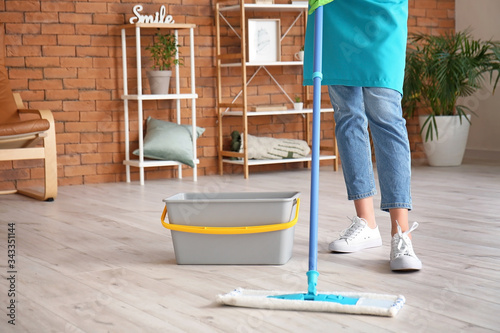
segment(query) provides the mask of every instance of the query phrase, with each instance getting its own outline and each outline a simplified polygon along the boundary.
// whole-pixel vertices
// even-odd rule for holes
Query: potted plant
[[[171,34],[163,34],[158,32],[154,41],[153,44],[145,48],[150,52],[153,63],[152,68],[157,70],[149,71],[146,73],[150,84],[151,94],[168,94],[170,79],[172,75],[171,67],[181,63],[176,57],[179,45],[177,43],[175,35]]]
[[[300,52],[295,53],[294,55],[295,59],[299,61],[303,61],[304,57],[304,46],[302,46],[299,51]]]
[[[500,42],[475,40],[468,31],[438,35],[416,34],[410,36],[407,53],[404,86],[403,106],[406,116],[412,117],[417,108],[424,110],[428,113],[419,117],[421,135],[429,164],[435,166],[452,166],[461,164],[465,150],[471,116],[474,112],[464,104],[460,104],[460,98],[469,96],[485,85],[487,78],[493,85],[493,92],[499,80],[500,72]]]
[[[302,110],[303,108],[303,102],[301,102],[301,97],[298,95],[296,95],[294,101],[294,109],[297,110]]]

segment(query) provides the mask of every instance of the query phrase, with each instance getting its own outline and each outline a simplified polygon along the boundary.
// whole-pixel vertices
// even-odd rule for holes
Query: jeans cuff
[[[399,208],[404,208],[409,210],[410,212],[412,209],[412,204],[410,203],[386,203],[388,204],[381,203],[381,207],[380,205],[381,210],[388,212],[389,212],[390,209]]]
[[[371,197],[377,194],[377,192],[376,190],[372,190],[372,191],[366,193],[353,195],[348,195],[348,200],[355,200],[362,199],[366,198]]]

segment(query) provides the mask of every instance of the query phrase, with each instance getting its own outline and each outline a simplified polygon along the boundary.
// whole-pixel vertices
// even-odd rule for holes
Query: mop
[[[247,290],[240,288],[226,294],[218,295],[217,301],[222,304],[233,306],[267,309],[306,311],[337,312],[342,313],[375,315],[392,317],[396,315],[405,303],[405,298],[400,295],[386,295],[370,293],[346,292],[337,292],[317,293],[317,283],[319,274],[317,270],[318,216],[319,170],[320,115],[321,99],[322,61],[323,17],[323,5],[333,0],[310,0],[310,7],[309,14],[315,12],[313,85],[313,128],[311,174],[309,254],[309,270],[306,274],[308,282],[307,292],[272,291]]]

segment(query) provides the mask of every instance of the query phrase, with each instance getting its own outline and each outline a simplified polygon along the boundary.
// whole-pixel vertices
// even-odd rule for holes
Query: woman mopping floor
[[[410,229],[407,212],[412,208],[410,188],[411,165],[409,140],[401,106],[407,36],[408,0],[387,1],[371,0],[336,0],[325,7],[325,39],[322,53],[329,56],[324,60],[323,85],[327,85],[334,112],[336,137],[349,200],[353,200],[356,212],[350,226],[342,232],[340,238],[329,245],[332,252],[352,252],[383,245],[375,219],[373,197],[376,193],[370,141],[370,133],[373,140],[381,195],[381,209],[390,214],[392,238],[390,260],[390,268],[395,271],[419,270],[423,265],[413,251],[410,232],[417,228],[417,222]],[[313,66],[306,61],[304,72],[305,83],[309,84]],[[306,38],[306,47],[313,41]]]
[[[328,6],[327,11],[334,10],[334,3],[330,0],[317,1],[311,0],[306,38],[306,64],[312,62],[307,60],[312,48],[314,57],[312,71],[307,75],[307,65],[304,70],[306,78],[313,83],[313,142],[312,149],[310,227],[309,244],[309,271],[307,272],[308,284],[307,292],[300,293],[272,291],[261,291],[237,289],[227,294],[218,296],[218,302],[228,305],[257,308],[308,311],[342,312],[356,314],[366,314],[386,316],[395,316],[402,307],[405,301],[403,296],[373,294],[373,293],[339,292],[317,293],[317,283],[319,274],[317,270],[318,212],[319,176],[319,150],[320,132],[321,82],[323,78],[322,70],[323,38],[323,17],[324,5]],[[367,0],[336,0],[346,6],[357,6],[352,2],[359,2],[357,9],[352,9],[353,13],[364,8],[369,3],[372,10],[381,9],[390,3]],[[344,45],[338,45],[336,52],[342,52]],[[400,5],[407,8],[407,2],[403,1]],[[388,19],[382,15],[380,19],[385,21]],[[314,26],[314,35],[310,34]],[[314,11],[314,19],[311,15]],[[331,25],[337,22],[330,22]]]

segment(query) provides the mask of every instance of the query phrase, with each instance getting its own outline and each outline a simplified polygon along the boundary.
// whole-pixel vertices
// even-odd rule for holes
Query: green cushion
[[[181,125],[148,117],[147,122],[147,129],[143,144],[144,150],[144,157],[153,159],[177,161],[186,164],[194,168],[192,138],[192,125]],[[196,127],[197,138],[206,130],[204,128]],[[132,153],[139,156],[139,148]]]

